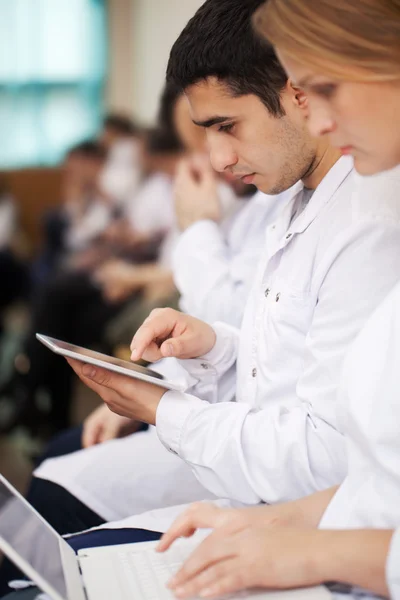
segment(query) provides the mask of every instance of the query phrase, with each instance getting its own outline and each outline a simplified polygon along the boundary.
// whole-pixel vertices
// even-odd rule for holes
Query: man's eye
[[[234,124],[226,124],[228,125],[223,125],[219,126],[218,131],[220,132],[227,133],[231,132],[234,126]]]

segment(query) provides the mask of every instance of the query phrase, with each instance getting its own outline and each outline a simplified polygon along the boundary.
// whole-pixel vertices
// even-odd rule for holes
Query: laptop
[[[0,475],[0,550],[34,583],[53,600],[158,600],[172,600],[175,596],[166,588],[166,583],[178,569],[199,542],[200,539],[178,540],[167,553],[160,554],[155,551],[156,542],[148,542],[80,550],[77,555],[68,544],[29,504],[11,485],[4,477]],[[234,595],[230,598],[247,598],[256,600],[327,600],[332,597],[325,587],[314,587],[295,591],[279,592],[251,591]]]

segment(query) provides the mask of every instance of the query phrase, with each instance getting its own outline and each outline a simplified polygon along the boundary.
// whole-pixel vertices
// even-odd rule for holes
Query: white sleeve
[[[306,339],[304,369],[297,386],[297,393],[290,401],[256,410],[246,404],[225,403],[209,404],[194,398],[171,392],[166,394],[160,404],[157,416],[157,428],[161,441],[187,462],[202,485],[220,497],[227,497],[246,503],[264,502],[273,503],[291,500],[340,483],[346,474],[347,466],[344,438],[336,424],[336,403],[337,389],[346,352],[370,315],[393,287],[398,279],[400,263],[400,231],[397,223],[363,223],[342,237],[320,286],[311,328]]]
[[[227,497],[249,505],[265,501],[271,503],[282,502],[304,496],[315,490],[315,482],[308,463],[306,439],[310,436],[312,427],[306,410],[302,406],[288,412],[275,407],[271,410],[254,411],[247,403],[221,403],[211,404],[191,395],[177,392],[167,392],[159,404],[156,421],[158,434],[161,441],[170,451],[177,454],[189,464],[199,481],[209,490],[219,497]],[[332,428],[321,426],[320,439],[313,439],[312,444],[314,452],[323,451],[323,445],[328,442]]]
[[[196,223],[182,233],[175,248],[173,260],[173,270],[176,285],[181,294],[181,306],[182,310],[207,322],[222,321],[237,326],[241,324],[248,289],[245,283],[249,278],[249,273],[240,268],[239,263],[233,260],[229,247],[219,226],[215,222],[203,220]]]
[[[186,380],[188,383],[188,389],[197,396],[210,403],[221,402],[232,399],[235,395],[236,377],[236,362],[240,336],[240,330],[224,323],[216,323],[213,327],[216,334],[216,342],[212,350],[205,355],[196,359],[179,360],[178,363],[187,373]]]
[[[387,583],[392,600],[400,600],[400,528],[394,534],[392,539],[389,553],[386,568]]]
[[[67,231],[66,240],[67,247],[71,250],[80,250],[84,248],[94,239],[103,232],[109,223],[111,218],[110,208],[101,202],[97,202],[92,205],[77,223],[73,223]]]

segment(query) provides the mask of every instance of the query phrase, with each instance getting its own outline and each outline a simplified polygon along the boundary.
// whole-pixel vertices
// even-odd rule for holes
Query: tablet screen
[[[44,341],[54,350],[58,349],[62,351],[64,350],[78,354],[82,356],[91,358],[126,369],[130,371],[138,373],[161,380],[165,380],[164,376],[154,371],[131,362],[107,355],[82,347],[70,343],[45,336],[38,336],[39,341]]]

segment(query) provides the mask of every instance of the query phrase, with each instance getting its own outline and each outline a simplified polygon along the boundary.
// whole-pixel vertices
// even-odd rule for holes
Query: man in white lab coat
[[[335,415],[335,397],[344,354],[373,310],[395,284],[400,264],[400,222],[391,192],[392,178],[381,182],[381,195],[373,194],[359,203],[353,195],[354,177],[351,159],[343,158],[324,141],[311,139],[307,132],[307,97],[288,81],[271,50],[253,36],[250,17],[262,1],[208,0],[187,26],[171,52],[168,76],[186,91],[194,122],[207,129],[211,160],[215,169],[226,171],[270,194],[280,194],[301,180],[279,219],[267,229],[265,246],[247,307],[241,331],[221,323],[212,327],[180,313],[168,311],[154,314],[134,341],[134,360],[144,353],[151,359],[174,355],[193,359],[184,362],[194,394],[163,393],[152,386],[74,364],[77,374],[104,399],[114,412],[155,425],[161,442],[177,461],[179,457],[192,473],[194,479],[171,481],[169,487],[150,476],[151,454],[131,454],[132,481],[137,485],[108,490],[101,498],[85,498],[93,510],[103,511],[106,496],[108,509],[138,512],[182,501],[182,486],[187,485],[188,500],[193,500],[194,480],[198,499],[212,496],[246,504],[287,501],[341,482],[347,472],[343,437]],[[152,515],[133,518],[127,523],[135,527],[148,527],[162,532],[176,513],[166,511],[158,521]],[[178,323],[186,329],[188,346],[176,347],[173,335],[159,348],[151,340],[168,337]],[[237,376],[236,402],[221,402],[220,382]],[[61,459],[50,479],[63,485]],[[80,479],[99,476],[83,468]],[[141,465],[142,478],[136,476],[137,464]]]
[[[201,180],[192,176],[185,167],[175,188],[178,220],[182,231],[174,253],[173,267],[176,283],[181,295],[182,308],[209,322],[220,320],[235,326],[240,326],[245,304],[251,285],[267,227],[291,199],[293,193],[290,189],[278,198],[260,193],[244,202],[238,212],[219,223],[209,218],[216,202],[220,203],[217,197],[210,197],[210,189],[205,189]],[[118,440],[133,426],[129,421],[114,414],[103,405],[86,420],[83,430],[83,446],[91,449],[46,462],[35,473],[36,477],[56,482],[78,498],[104,519],[112,520],[128,516],[132,510],[139,512],[180,501],[195,500],[206,491],[198,484],[185,463],[165,450],[154,428]],[[39,488],[35,480],[29,500],[49,519],[53,520],[46,507],[51,500],[51,489]],[[155,368],[171,378],[186,380],[187,374],[177,362],[164,361]],[[72,432],[49,448],[49,454],[77,450],[76,435]],[[151,461],[138,465],[133,474],[131,459],[137,453],[151,457]],[[220,394],[229,400],[234,397],[234,383],[227,377],[225,389]],[[190,491],[184,486],[189,476],[191,484]],[[158,481],[157,494],[153,493],[154,480]],[[189,221],[188,212],[191,220],[191,227],[185,227],[183,221]],[[215,179],[218,197],[222,188]],[[195,207],[192,201],[195,194],[199,200]],[[88,519],[87,526],[95,524],[96,520]],[[58,495],[57,506],[63,505]],[[176,484],[182,478],[182,487]],[[175,482],[172,490],[169,480]],[[59,528],[59,523],[53,522],[54,527]]]

